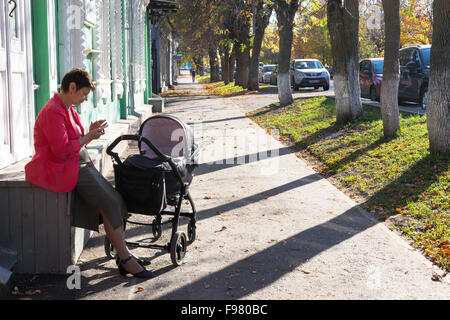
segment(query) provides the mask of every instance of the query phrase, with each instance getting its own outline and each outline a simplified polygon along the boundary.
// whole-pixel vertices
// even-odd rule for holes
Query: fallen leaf
[[[142,287],[138,287],[136,292],[140,292],[144,291],[144,288]]]
[[[223,227],[219,230],[215,231],[216,232],[220,232],[225,230],[228,228],[225,226],[221,226]]]
[[[310,274],[310,272],[309,271],[301,270],[302,272],[306,274]]]
[[[438,274],[435,272],[434,272],[431,278],[432,281],[440,281],[442,280],[442,276]]]

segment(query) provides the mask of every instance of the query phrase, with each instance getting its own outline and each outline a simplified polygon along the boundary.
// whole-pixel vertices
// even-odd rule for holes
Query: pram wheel
[[[180,266],[184,257],[186,253],[187,245],[187,241],[186,236],[184,232],[176,232],[172,237],[170,244],[170,252],[172,263],[176,266]]]
[[[156,240],[160,238],[162,234],[162,230],[161,219],[160,217],[155,219],[154,219],[152,223],[152,232],[155,239]]]
[[[188,192],[185,197],[189,204],[191,209],[190,211],[184,216],[189,218],[189,222],[187,226],[187,237],[188,241],[187,244],[189,245],[193,243],[195,241],[196,237],[196,211],[194,203],[192,198],[189,192]]]
[[[188,244],[190,244],[194,242],[196,237],[196,228],[195,221],[191,220],[188,224],[187,228],[188,240]]]

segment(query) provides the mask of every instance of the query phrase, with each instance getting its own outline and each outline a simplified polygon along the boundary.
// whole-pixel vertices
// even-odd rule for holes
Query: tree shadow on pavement
[[[234,210],[263,200],[269,197],[273,197],[277,195],[300,187],[308,184],[316,182],[324,178],[318,174],[312,174],[296,180],[259,193],[242,198],[236,200],[228,203],[204,210],[197,211],[198,216],[197,221],[205,219],[211,217],[215,216],[217,212],[221,212],[222,214],[228,211]]]
[[[204,174],[208,174],[217,171],[241,165],[245,165],[251,163],[268,159],[272,159],[274,157],[280,157],[292,153],[291,149],[287,147],[275,149],[258,152],[252,154],[248,154],[244,156],[237,156],[230,158],[215,161],[211,163],[203,163],[198,165],[194,172],[194,176],[200,176]]]
[[[203,299],[207,300],[216,299],[238,299],[243,298],[268,286],[279,280],[287,274],[293,272],[303,264],[320,253],[333,247],[375,225],[376,222],[362,215],[358,207],[353,207],[333,219],[301,232],[243,259],[237,261],[222,269],[212,273],[158,298],[163,300],[170,299]]]

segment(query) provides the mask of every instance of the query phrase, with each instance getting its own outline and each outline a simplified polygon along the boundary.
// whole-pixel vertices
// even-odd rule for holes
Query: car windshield
[[[430,65],[430,48],[426,48],[422,50],[422,55],[424,64],[429,67]]]
[[[295,62],[295,69],[318,69],[323,68],[322,64],[318,61],[297,61],[299,62]]]
[[[378,61],[374,61],[372,62],[373,66],[373,69],[376,74],[383,74],[383,71],[384,61],[382,60]]]
[[[264,72],[269,72],[273,70],[274,66],[264,66],[263,71]]]

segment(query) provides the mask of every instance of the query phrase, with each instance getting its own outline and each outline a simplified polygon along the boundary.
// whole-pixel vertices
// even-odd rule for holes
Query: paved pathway
[[[137,255],[150,257],[157,278],[145,281],[119,276],[113,261],[105,259],[103,248],[104,233],[96,234],[83,254],[79,263],[82,270],[81,290],[70,290],[65,289],[65,277],[45,282],[46,277],[40,277],[43,298],[119,299],[185,299],[189,300],[240,299],[450,299],[450,285],[447,277],[440,281],[432,281],[432,273],[440,271],[396,234],[357,206],[355,202],[314,171],[288,149],[247,118],[243,112],[260,106],[275,97],[256,95],[228,98],[211,97],[201,90],[201,85],[188,83],[188,77],[179,79],[177,90],[190,93],[184,96],[167,98],[165,112],[177,116],[193,127],[201,147],[201,160],[191,187],[191,192],[198,210],[197,239],[189,248],[182,266],[175,268],[171,266],[170,256],[154,250],[134,249]],[[151,230],[143,227],[135,227],[126,232],[130,237],[151,238]]]

